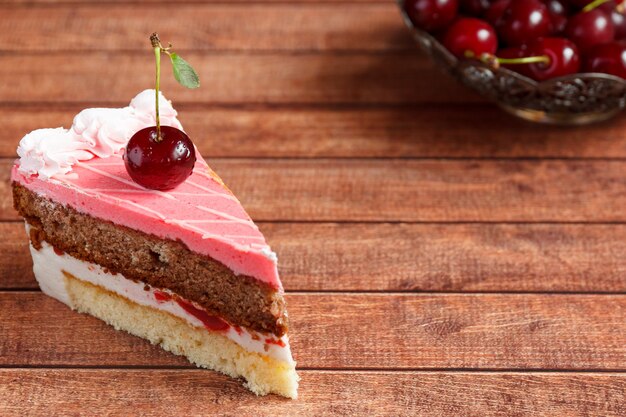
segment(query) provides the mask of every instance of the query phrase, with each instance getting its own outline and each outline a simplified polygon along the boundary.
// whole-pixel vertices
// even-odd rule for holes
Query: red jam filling
[[[155,300],[159,303],[163,303],[172,299],[171,295],[165,292],[158,290],[154,290],[154,296]]]
[[[63,251],[59,249],[55,246],[53,246],[53,249],[56,255],[57,254],[58,256],[62,256],[64,255],[64,251]]]
[[[187,312],[202,322],[207,329],[215,331],[223,331],[228,330],[231,326],[219,317],[211,315],[205,311],[194,306],[194,305],[178,296],[156,289],[155,289],[153,294],[155,299],[158,303],[162,303],[173,300],[183,308]],[[283,347],[287,345],[281,340],[274,340],[269,338],[264,341],[270,344],[274,344]],[[233,326],[233,329],[240,335],[244,334],[242,328],[238,326]],[[261,340],[254,332],[251,337],[255,340]]]
[[[277,340],[266,338],[265,341],[265,343],[269,344],[273,344],[277,345],[281,347],[285,347],[286,346],[283,340],[279,339]]]
[[[218,317],[209,314],[205,311],[197,308],[188,302],[178,298],[177,297],[176,301],[184,310],[195,317],[202,322],[207,329],[217,331],[221,331],[228,330],[230,325]]]

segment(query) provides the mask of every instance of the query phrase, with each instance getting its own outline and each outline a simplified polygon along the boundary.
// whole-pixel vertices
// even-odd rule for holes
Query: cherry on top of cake
[[[76,116],[70,129],[40,129],[27,134],[20,143],[18,150],[19,159],[13,169],[12,179],[39,194],[88,214],[164,238],[182,241],[189,249],[209,256],[221,262],[236,273],[253,277],[278,289],[282,289],[277,270],[277,260],[261,233],[236,198],[200,156],[196,157],[197,151],[178,120],[176,111],[168,100],[157,90],[145,90],[137,95],[127,107],[112,109],[97,108],[83,110]]]
[[[90,159],[95,156],[100,157],[107,157],[118,153],[125,148],[122,154],[127,172],[136,183],[148,189],[163,190],[170,190],[184,182],[192,173],[196,160],[195,147],[176,119],[176,113],[169,101],[165,100],[159,90],[160,86],[161,54],[165,53],[170,59],[176,80],[185,87],[193,89],[199,87],[199,77],[195,71],[182,57],[171,51],[171,44],[167,47],[163,47],[157,33],[152,33],[150,40],[155,56],[156,71],[153,107],[149,105],[147,90],[135,97],[128,107],[120,109],[91,109],[81,112],[75,119],[71,129],[67,131],[63,129],[36,131],[26,136],[17,151],[22,159],[35,152],[40,151],[33,160],[23,162],[20,170],[27,173],[41,170],[41,175],[50,176],[58,169],[65,174],[76,161]],[[161,106],[165,124],[161,127]]]
[[[156,67],[155,90],[155,126],[150,126],[136,132],[129,140],[124,155],[125,166],[132,179],[146,188],[161,190],[171,189],[182,183],[191,173],[196,160],[195,149],[189,137],[180,128],[169,126],[161,126],[160,121],[159,101],[160,73],[160,61],[161,53],[167,54],[171,61],[175,78],[182,85],[188,88],[199,88],[199,78],[194,69],[183,59],[171,51],[171,44],[168,48],[163,47],[157,34],[153,33],[150,38],[151,44],[154,50]]]

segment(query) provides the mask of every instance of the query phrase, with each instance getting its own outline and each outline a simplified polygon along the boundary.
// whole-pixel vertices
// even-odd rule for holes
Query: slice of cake
[[[17,160],[12,170],[14,206],[25,219],[36,278],[43,292],[80,312],[88,313],[119,329],[146,339],[173,353],[184,356],[197,365],[222,372],[233,377],[244,377],[249,389],[259,395],[274,393],[293,398],[297,395],[298,380],[287,337],[288,323],[282,286],[277,271],[277,259],[261,233],[229,189],[199,155],[189,178],[172,190],[160,191],[145,188],[132,180],[125,167],[123,153],[127,142],[137,131],[155,124],[155,90],[146,90],[135,97],[128,107],[116,109],[87,109],[77,115],[70,129],[40,129],[27,134],[19,144]],[[159,95],[161,125],[182,129],[171,103]]]

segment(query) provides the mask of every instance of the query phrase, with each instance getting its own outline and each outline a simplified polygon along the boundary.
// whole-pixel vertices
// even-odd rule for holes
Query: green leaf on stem
[[[187,62],[181,57],[175,53],[170,53],[169,55],[171,62],[173,66],[173,71],[175,79],[183,86],[192,89],[198,88],[200,85],[199,77],[195,71],[188,62]]]

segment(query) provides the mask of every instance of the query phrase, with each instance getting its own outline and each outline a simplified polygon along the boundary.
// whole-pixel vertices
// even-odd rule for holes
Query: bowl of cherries
[[[406,24],[411,30],[418,44],[448,73],[511,113],[528,120],[560,124],[583,124],[610,118],[620,112],[626,105],[626,0],[398,0]]]

